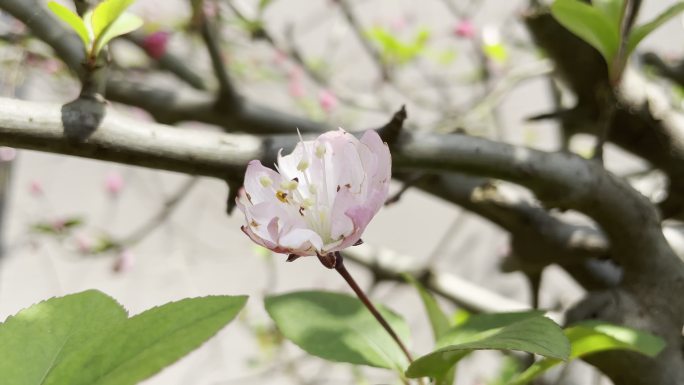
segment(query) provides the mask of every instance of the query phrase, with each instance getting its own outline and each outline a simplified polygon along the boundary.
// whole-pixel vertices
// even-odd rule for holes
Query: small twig
[[[390,70],[377,49],[370,42],[364,34],[362,27],[356,18],[347,0],[338,0],[339,7],[352,30],[365,50],[375,63],[379,70],[383,81],[389,81],[392,79]]]
[[[207,47],[214,72],[218,80],[220,89],[219,101],[229,106],[234,107],[239,107],[240,98],[231,81],[223,59],[220,46],[217,32],[213,24],[204,11],[202,5],[203,1],[199,1],[197,12],[199,18],[198,22],[200,27],[201,35]]]
[[[163,207],[153,216],[146,222],[128,236],[117,242],[118,245],[123,246],[131,246],[140,242],[152,232],[170,216],[198,181],[200,179],[196,177],[191,177],[181,185],[181,186],[169,199],[165,201]]]

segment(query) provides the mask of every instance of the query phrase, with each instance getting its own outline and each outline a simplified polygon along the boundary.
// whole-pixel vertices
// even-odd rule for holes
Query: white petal
[[[313,246],[317,250],[322,250],[323,244],[321,237],[315,232],[309,229],[300,228],[296,228],[281,237],[279,241],[280,246],[290,249],[296,254],[301,255],[315,255],[315,251],[309,249]]]

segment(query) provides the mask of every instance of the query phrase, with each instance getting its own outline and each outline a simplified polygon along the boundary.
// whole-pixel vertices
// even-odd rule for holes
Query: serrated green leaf
[[[629,350],[653,357],[657,355],[665,346],[665,342],[660,338],[641,331],[597,321],[587,321],[568,328],[564,332],[571,344],[570,361],[575,359],[603,351],[612,350]],[[522,385],[528,383],[551,368],[563,362],[552,358],[545,358],[532,365],[522,373],[510,381],[507,385]]]
[[[684,10],[684,2],[678,2],[667,9],[653,20],[645,24],[633,28],[630,34],[627,46],[627,52],[631,53],[643,39],[660,26]]]
[[[82,40],[85,49],[87,50],[90,45],[90,39],[86,25],[82,19],[75,13],[68,8],[54,1],[50,1],[48,4],[48,8],[58,17],[72,28]]]
[[[598,9],[586,3],[576,0],[556,0],[551,7],[552,14],[557,21],[573,33],[591,45],[599,51],[605,59],[607,63],[612,63],[619,47],[619,30],[608,16]]]
[[[133,385],[153,375],[195,349],[215,334],[235,317],[245,304],[247,296],[210,296],[208,297],[190,298],[151,309],[120,323],[83,346],[78,351],[59,363],[45,380],[43,385]]]
[[[407,365],[407,360],[396,343],[357,298],[344,294],[320,291],[304,291],[269,297],[265,299],[266,310],[284,336],[310,354],[332,361],[394,369],[403,372]],[[407,343],[409,333],[407,325],[399,316],[380,306],[379,310],[402,340]]]
[[[489,349],[502,350],[513,350],[524,351],[541,355],[566,360],[570,352],[569,343],[559,326],[548,318],[539,316],[524,319],[504,327],[488,330],[471,337],[468,342],[448,346],[419,358],[412,363],[406,371],[406,375],[411,378],[424,377],[438,377],[442,376],[463,357],[475,350]]]
[[[128,13],[123,13],[109,26],[101,37],[97,41],[97,45],[95,48],[95,55],[99,54],[103,47],[107,44],[114,38],[124,35],[137,29],[143,25],[143,20],[138,16]]]
[[[124,12],[135,0],[104,0],[93,9],[92,20],[92,30],[94,35],[94,39],[98,40],[105,31],[105,30],[109,28],[112,23],[120,17]]]
[[[47,379],[51,377],[55,368],[65,360],[74,356],[85,343],[107,332],[111,327],[124,322],[127,318],[126,311],[112,298],[98,291],[90,290],[83,292],[47,300],[30,307],[7,319],[0,327],[0,377],[3,383],[15,385],[33,385],[44,384]]]

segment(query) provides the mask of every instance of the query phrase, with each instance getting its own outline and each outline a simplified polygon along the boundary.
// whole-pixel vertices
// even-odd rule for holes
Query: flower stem
[[[345,280],[361,301],[381,325],[395,341],[408,359],[409,363],[413,362],[412,356],[393,329],[372,303],[350,274],[344,265],[342,256],[339,252],[335,252],[335,261],[334,268]]]

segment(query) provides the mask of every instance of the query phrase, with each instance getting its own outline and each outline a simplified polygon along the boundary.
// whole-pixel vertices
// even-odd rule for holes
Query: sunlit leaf
[[[344,294],[319,291],[304,291],[269,297],[265,299],[265,306],[267,311],[285,337],[310,354],[332,361],[395,369],[402,372],[407,366],[407,360],[396,343],[357,298]],[[403,341],[407,344],[408,334],[408,327],[400,317],[386,309],[379,307],[380,311]]]
[[[586,356],[598,352],[610,350],[629,350],[653,357],[657,355],[665,346],[664,341],[660,338],[644,332],[624,327],[596,321],[587,321],[565,329],[565,334],[571,343],[571,352],[569,358],[571,360]],[[507,385],[522,385],[528,383],[551,368],[563,362],[552,358],[545,358],[532,365],[522,373],[510,381]]]
[[[57,364],[50,372],[42,384],[47,385],[133,385],[153,375],[195,349],[215,334],[235,317],[245,304],[247,298],[243,296],[207,296],[209,297],[190,298],[156,307],[114,325],[105,333],[101,333],[90,341],[81,345],[78,350]]]
[[[106,30],[102,36],[98,40],[97,46],[95,48],[95,54],[98,54],[106,44],[114,38],[124,35],[137,29],[143,25],[143,20],[137,16],[129,13],[124,13],[119,16]]]
[[[570,350],[568,341],[559,326],[546,317],[537,316],[521,320],[504,327],[487,330],[471,336],[467,342],[447,346],[419,358],[412,363],[406,371],[406,375],[411,378],[424,377],[441,377],[461,359],[473,351],[485,349],[506,350],[515,350],[528,352],[564,360],[569,356]]]
[[[584,2],[576,0],[556,0],[551,7],[552,14],[556,19],[562,25],[598,50],[605,59],[607,63],[611,63],[616,54],[619,47],[619,31],[609,16],[605,14],[600,10]]]
[[[110,25],[121,16],[124,12],[135,0],[104,0],[94,8],[92,16],[92,29],[94,34],[94,38],[97,40]]]
[[[109,331],[111,327],[125,321],[127,317],[126,311],[112,298],[98,291],[90,290],[83,292],[47,300],[32,306],[7,319],[0,327],[0,379],[3,384],[22,385],[33,385],[44,384],[50,377],[54,369],[66,359],[77,354],[82,346],[89,341]]]
[[[68,8],[54,1],[50,1],[48,4],[48,8],[57,16],[71,27],[78,35],[82,41],[86,50],[87,50],[90,45],[90,39],[86,25],[82,19],[75,13]]]

